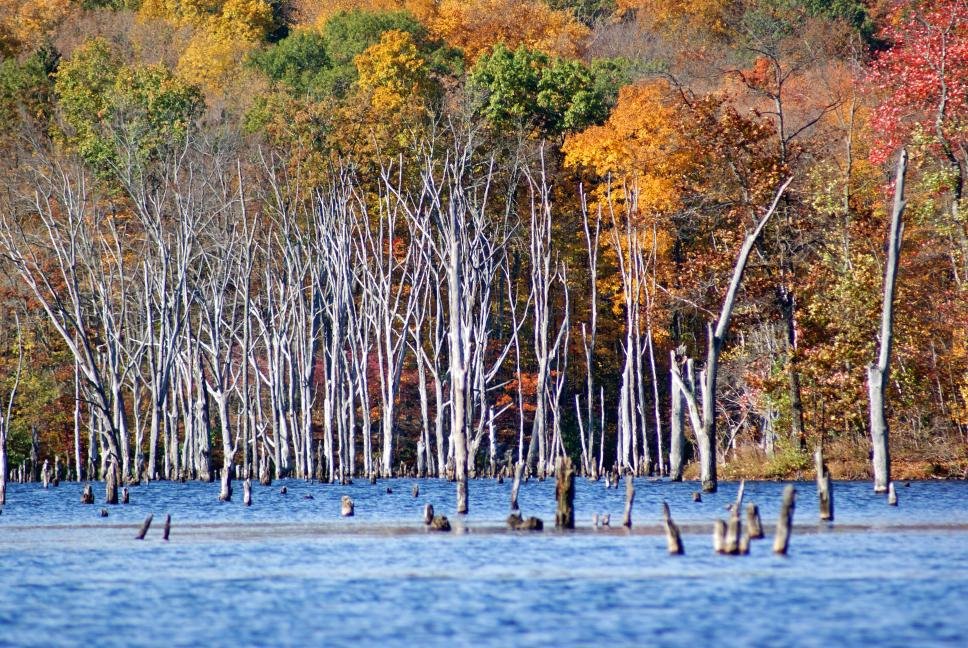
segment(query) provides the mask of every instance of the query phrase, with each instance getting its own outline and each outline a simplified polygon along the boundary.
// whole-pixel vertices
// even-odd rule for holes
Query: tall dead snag
[[[783,194],[792,180],[792,176],[780,186],[769,208],[751,233],[747,235],[740,251],[722,306],[717,322],[707,324],[708,336],[706,364],[700,375],[702,386],[701,421],[698,415],[699,406],[693,381],[683,381],[675,364],[672,373],[674,388],[680,390],[688,406],[698,446],[702,487],[704,492],[715,492],[717,488],[716,463],[716,404],[717,382],[719,360],[726,337],[737,294],[752,248],[768,221],[774,213]]]
[[[13,384],[8,395],[6,411],[0,411],[0,506],[6,505],[6,484],[8,470],[7,437],[11,419],[13,406],[19,386],[23,365],[23,348],[19,318],[15,314],[17,332],[18,362]]]
[[[795,498],[796,490],[792,484],[788,484],[784,489],[782,503],[775,536],[773,548],[774,553],[784,555],[787,553],[792,526],[795,506]]]
[[[886,493],[890,479],[889,430],[885,412],[885,397],[889,376],[889,365],[893,334],[894,297],[903,229],[902,215],[905,208],[904,187],[907,164],[907,151],[902,149],[898,162],[888,248],[888,255],[885,276],[879,352],[876,363],[867,367],[871,433],[873,454],[874,489],[876,493]]]
[[[820,519],[823,521],[832,521],[834,518],[834,505],[831,478],[823,457],[823,450],[822,446],[818,446],[815,451],[815,456],[816,478]]]
[[[555,528],[574,529],[574,505],[575,483],[575,471],[569,456],[560,456],[556,462],[556,496],[557,506],[555,520]]]

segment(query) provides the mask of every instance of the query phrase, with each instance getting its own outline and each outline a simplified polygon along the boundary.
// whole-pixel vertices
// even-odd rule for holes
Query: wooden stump
[[[738,555],[749,555],[750,538],[751,539],[748,531],[744,529],[738,544]]]
[[[795,497],[796,491],[792,484],[788,484],[784,490],[782,504],[777,526],[773,549],[775,553],[783,555],[787,553],[792,527],[795,504]]]
[[[697,491],[695,491],[692,495],[692,501],[697,503],[701,503],[702,501],[702,497],[701,492]]]
[[[725,544],[726,522],[720,519],[714,521],[713,536],[713,547],[715,552],[721,554],[725,552]]]
[[[163,540],[168,542],[170,533],[171,521],[171,517],[169,513],[165,519],[163,531]]]
[[[425,525],[429,525],[432,523],[434,516],[434,509],[431,503],[427,503],[424,508],[423,517],[423,521]]]
[[[555,521],[556,528],[575,529],[574,514],[575,473],[570,456],[558,457],[556,464],[556,499],[557,505]]]
[[[513,530],[525,530],[538,531],[543,530],[543,522],[540,518],[534,517],[523,518],[520,513],[514,512],[509,515],[506,521],[509,527]]]
[[[816,478],[820,520],[825,521],[833,521],[834,517],[834,505],[831,478],[823,457],[823,450],[822,446],[818,445],[814,455],[815,460]]]
[[[755,504],[751,503],[746,506],[747,525],[749,537],[753,539],[761,539],[765,537],[758,508]]]
[[[632,525],[632,510],[635,494],[634,479],[632,475],[627,475],[625,480],[626,486],[626,497],[622,525],[630,529]]]
[[[898,499],[895,487],[893,482],[888,482],[888,504],[892,506],[898,506]]]
[[[103,518],[108,516],[109,514],[107,509],[103,508],[101,510],[100,508],[99,516]]]
[[[742,510],[742,504],[745,488],[745,479],[740,484],[738,491],[736,500],[732,505],[730,509],[730,516],[728,521],[724,540],[723,553],[730,555],[736,555],[740,553],[740,545],[742,534],[741,514]]]
[[[516,464],[514,475],[514,480],[512,486],[510,507],[512,511],[519,510],[518,498],[518,494],[524,469],[525,465],[523,461]]]
[[[280,490],[280,495],[286,495],[288,491],[286,486],[283,486]]]
[[[246,506],[251,506],[252,504],[251,480],[247,477],[243,483],[243,504]]]
[[[87,483],[84,487],[82,492],[81,499],[81,504],[94,504],[94,496],[92,487],[90,483]]]
[[[129,491],[127,487],[123,487],[121,491],[121,503],[127,505],[130,501]]]
[[[341,516],[345,517],[354,516],[354,504],[352,499],[349,496],[345,495],[341,497]]]
[[[451,530],[451,526],[447,517],[443,515],[435,515],[432,520],[429,526],[431,530],[447,532]]]
[[[419,497],[419,486],[420,485],[414,484],[412,490],[412,496],[415,498]]]
[[[142,525],[138,534],[135,539],[142,540],[144,539],[153,519],[153,514],[149,514],[146,518]]]
[[[105,502],[108,504],[118,504],[118,498],[117,468],[115,463],[111,462],[109,465],[105,481],[106,497]]]
[[[610,525],[610,514],[608,513],[604,513],[606,514],[603,514],[601,523],[603,527],[611,526]]]
[[[667,542],[667,548],[670,555],[682,555],[684,552],[679,527],[672,521],[670,510],[668,504],[664,500],[663,505],[663,521],[665,529]]]

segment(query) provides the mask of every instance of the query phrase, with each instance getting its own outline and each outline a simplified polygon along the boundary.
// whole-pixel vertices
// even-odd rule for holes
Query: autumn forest
[[[119,483],[149,479],[221,480],[221,498],[232,498],[232,480],[292,477],[333,481],[407,475],[451,478],[466,492],[467,477],[513,476],[516,465],[542,479],[567,454],[580,474],[595,478],[610,471],[698,480],[714,491],[717,478],[794,478],[813,473],[813,450],[822,445],[835,479],[872,477],[872,400],[879,358],[890,358],[882,387],[891,473],[896,480],[968,475],[968,42],[967,0],[0,0],[0,482],[49,474]],[[890,251],[898,250],[891,329],[883,317]],[[903,224],[892,247],[891,224],[903,207]]]

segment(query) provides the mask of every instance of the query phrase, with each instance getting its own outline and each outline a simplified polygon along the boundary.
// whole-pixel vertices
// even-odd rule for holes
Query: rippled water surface
[[[363,645],[751,645],[875,645],[881,646],[968,645],[968,484],[961,482],[915,482],[899,489],[900,507],[890,507],[865,483],[835,483],[836,525],[818,525],[813,484],[801,482],[789,557],[773,556],[769,540],[754,542],[750,557],[720,557],[711,552],[710,524],[735,496],[737,485],[728,483],[698,504],[691,501],[696,485],[637,480],[633,531],[592,529],[592,514],[610,512],[614,524],[621,517],[625,489],[605,491],[601,483],[577,482],[576,532],[510,533],[503,529],[511,483],[471,482],[471,515],[456,519],[452,483],[432,481],[394,480],[338,486],[291,481],[253,487],[254,506],[242,507],[240,486],[232,503],[217,502],[218,484],[155,484],[131,487],[131,505],[110,507],[107,519],[97,515],[103,505],[79,505],[81,485],[65,483],[46,490],[37,485],[10,485],[0,520],[0,645],[174,646]],[[524,512],[554,523],[554,483],[533,481],[522,485],[520,500]],[[684,530],[685,557],[669,557],[657,525],[663,499]],[[777,515],[782,483],[749,483],[745,496],[759,505],[769,532]],[[456,528],[452,534],[428,534],[418,520],[426,501],[450,517]],[[339,518],[339,498],[346,493],[356,501],[356,517]],[[148,512],[156,518],[145,542],[132,539]],[[166,513],[172,516],[171,541],[162,542],[160,525]]]

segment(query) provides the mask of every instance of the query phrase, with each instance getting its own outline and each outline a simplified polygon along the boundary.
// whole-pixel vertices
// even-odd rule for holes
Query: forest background
[[[902,146],[910,155],[888,412],[894,473],[899,478],[963,476],[968,472],[968,227],[963,193],[968,157],[968,4],[963,0],[116,0],[0,0],[0,292],[0,380],[10,464],[38,478],[44,460],[93,478],[117,463],[122,477],[210,478],[229,455],[242,473],[342,478],[374,472],[453,475],[455,420],[464,421],[471,473],[484,474],[523,458],[541,475],[565,452],[592,476],[617,464],[644,474],[676,474],[675,428],[686,431],[682,460],[694,458],[689,421],[674,420],[671,370],[702,356],[741,245],[786,179],[793,178],[752,252],[719,368],[716,440],[720,476],[776,478],[806,475],[813,447],[822,443],[834,478],[865,478],[870,472],[866,366],[876,358],[894,164]]]

